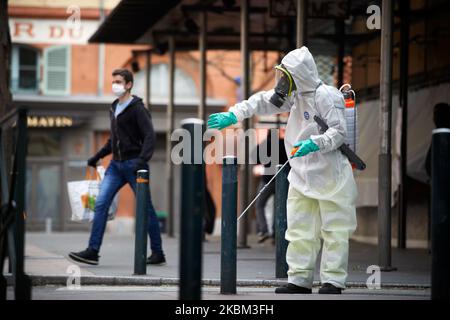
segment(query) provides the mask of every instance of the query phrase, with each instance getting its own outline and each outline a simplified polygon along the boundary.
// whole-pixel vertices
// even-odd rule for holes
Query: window
[[[32,47],[21,45],[13,45],[12,49],[11,66],[11,88],[13,92],[37,92],[39,83],[39,51]]]
[[[70,94],[70,89],[71,53],[70,46],[53,46],[45,49],[44,52],[44,79],[43,90],[44,94],[53,95],[66,95]]]
[[[151,66],[151,76],[150,81],[151,91],[151,97],[162,98],[168,98],[168,93],[169,69],[167,64],[160,63]],[[197,89],[194,81],[190,76],[180,69],[176,67],[175,72],[175,97],[180,98],[193,98],[197,97]],[[145,70],[142,70],[134,75],[134,85],[132,92],[142,97],[144,95],[145,79]]]
[[[319,78],[325,83],[330,85],[334,85],[334,79],[333,74],[334,76],[335,65],[334,60],[332,56],[320,55],[316,55],[314,58],[318,70]]]
[[[29,135],[28,152],[28,156],[33,157],[59,157],[63,155],[62,146],[61,134],[58,132],[53,132],[41,130],[30,130]]]

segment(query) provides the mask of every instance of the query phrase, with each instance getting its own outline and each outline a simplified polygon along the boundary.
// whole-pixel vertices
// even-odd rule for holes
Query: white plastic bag
[[[99,193],[101,185],[101,179],[104,176],[95,170],[95,178],[92,177],[89,169],[88,168],[85,180],[68,182],[68,192],[70,204],[72,212],[71,220],[79,222],[90,222],[93,220],[95,212],[95,202]],[[118,200],[118,194],[116,194],[110,207],[108,213],[108,220],[114,219],[117,210]],[[104,174],[104,169],[99,171]]]

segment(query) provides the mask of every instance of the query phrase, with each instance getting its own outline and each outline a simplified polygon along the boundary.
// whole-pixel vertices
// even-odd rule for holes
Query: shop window
[[[60,220],[61,179],[61,169],[60,165],[44,164],[35,164],[27,168],[26,202],[26,207],[27,217],[31,223],[36,223],[43,224],[47,218],[51,218],[55,224]]]
[[[22,45],[13,45],[11,52],[11,88],[13,92],[30,92],[34,93],[38,91],[39,85],[39,51],[33,47]]]
[[[28,152],[28,156],[33,157],[59,157],[62,155],[62,151],[61,134],[57,132],[51,132],[31,131],[29,134]]]
[[[68,139],[68,153],[69,157],[78,158],[86,158],[88,155],[88,138],[86,134],[72,134]]]
[[[70,79],[71,73],[71,53],[70,46],[53,46],[44,49],[44,61],[43,65],[44,69],[43,90],[44,94],[51,95],[66,95],[70,94],[70,89],[71,83]]]

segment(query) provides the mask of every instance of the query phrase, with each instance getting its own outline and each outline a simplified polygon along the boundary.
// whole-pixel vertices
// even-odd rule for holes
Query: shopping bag
[[[71,220],[79,222],[90,222],[93,220],[95,212],[95,203],[100,191],[101,183],[101,176],[95,169],[93,177],[90,170],[88,169],[86,175],[85,180],[68,182],[68,190],[70,205],[72,213]],[[114,219],[117,208],[118,199],[118,195],[116,195],[108,211],[108,220]]]

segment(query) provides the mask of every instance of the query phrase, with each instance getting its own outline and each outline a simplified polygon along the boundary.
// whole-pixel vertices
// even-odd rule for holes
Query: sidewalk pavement
[[[152,294],[161,294],[169,299],[177,299],[175,292],[179,276],[179,238],[163,237],[163,245],[168,264],[161,266],[148,266],[146,276],[133,276],[134,236],[115,235],[106,233],[100,255],[100,262],[98,266],[79,265],[81,269],[81,285],[102,286],[114,286],[124,288],[134,286],[134,290],[129,290],[131,296],[139,295],[139,286],[153,286],[153,289],[140,290],[143,295],[151,298]],[[398,271],[380,273],[382,290],[367,290],[366,281],[369,276],[366,272],[368,266],[378,264],[377,247],[352,241],[350,247],[349,274],[346,293],[354,291],[355,297],[363,296],[369,291],[375,296],[386,298],[389,294],[382,295],[387,289],[394,298],[403,296],[429,298],[431,259],[428,250],[418,249],[399,250],[393,247],[392,264]],[[70,271],[69,267],[75,263],[67,258],[68,252],[86,249],[89,233],[53,233],[49,234],[27,232],[26,237],[26,257],[25,268],[27,273],[32,276],[33,284],[45,296],[54,297],[54,293],[71,296],[68,292],[64,293],[64,288],[51,289],[51,285],[65,287]],[[249,237],[250,249],[237,249],[237,277],[239,290],[249,299],[265,299],[272,299],[277,296],[273,293],[273,287],[286,283],[286,279],[275,279],[275,250],[270,240],[258,245],[256,237]],[[220,299],[217,286],[220,285],[220,237],[209,237],[203,244],[203,280],[204,288],[209,288],[205,298]],[[315,285],[319,285],[319,275],[317,266],[315,277]],[[393,291],[400,290],[400,294]],[[156,290],[154,286],[160,286]],[[172,292],[169,288],[175,288]]]
[[[378,290],[356,289],[346,289],[342,295],[321,295],[317,294],[317,288],[313,289],[313,294],[303,294],[285,295],[274,294],[274,288],[248,287],[238,287],[236,295],[224,294],[220,294],[220,288],[204,286],[202,289],[202,300],[299,300],[430,300],[430,289],[384,289]],[[38,287],[33,287],[32,296],[33,300],[177,300],[179,296],[178,287],[172,286],[83,286],[79,289],[70,289],[66,287],[48,286],[40,286]],[[8,299],[13,299],[13,291],[11,287],[8,290]]]

